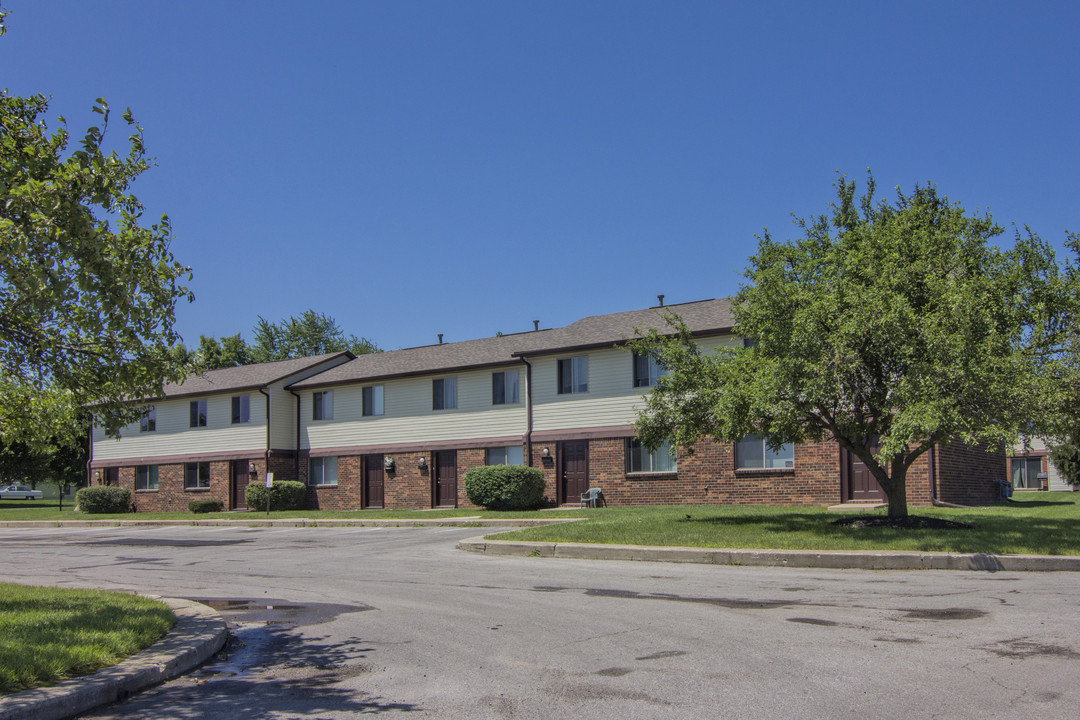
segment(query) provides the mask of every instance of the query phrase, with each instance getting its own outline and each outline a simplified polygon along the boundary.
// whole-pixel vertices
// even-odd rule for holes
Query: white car
[[[19,485],[11,485],[7,487],[0,488],[0,499],[41,499],[44,494],[40,491],[34,490],[27,486]]]

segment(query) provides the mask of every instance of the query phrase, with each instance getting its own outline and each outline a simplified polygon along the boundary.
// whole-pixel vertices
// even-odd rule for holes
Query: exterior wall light
[[[426,458],[424,455],[420,455],[418,463],[418,469],[423,470],[427,468]]]
[[[544,457],[549,457],[550,455],[550,451],[548,447],[544,447],[542,450],[542,453]]]
[[[255,462],[249,462],[249,474],[256,474],[256,467],[254,463]]]

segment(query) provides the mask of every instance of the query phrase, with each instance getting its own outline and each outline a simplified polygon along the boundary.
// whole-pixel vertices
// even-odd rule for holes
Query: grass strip
[[[55,683],[63,679],[84,674],[115,663],[159,640],[173,625],[176,617],[164,603],[135,595],[105,591],[29,586],[0,582],[0,693],[8,693],[28,688]]]
[[[911,507],[911,514],[971,525],[961,529],[902,529],[839,524],[832,522],[849,514],[829,512],[825,508],[754,506],[674,506],[586,510],[587,521],[524,529],[488,535],[491,539],[560,542],[756,549],[873,550],[1008,554],[1079,555],[1080,549],[1080,492],[1031,493],[1002,505],[968,509]]]

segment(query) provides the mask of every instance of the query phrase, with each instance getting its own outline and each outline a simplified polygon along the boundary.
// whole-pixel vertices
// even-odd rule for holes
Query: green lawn
[[[588,521],[538,527],[489,535],[491,539],[697,547],[841,550],[879,550],[946,551],[969,553],[1071,555],[1080,554],[1080,492],[1024,493],[1008,504],[974,509],[911,507],[911,514],[969,523],[973,528],[958,530],[901,530],[886,528],[857,528],[834,525],[832,521],[849,514],[831,513],[822,508],[746,506],[674,506],[635,508],[605,508],[584,511]]]
[[[195,514],[187,511],[179,512],[104,514],[74,513],[74,503],[65,502],[63,511],[58,510],[56,500],[0,500],[0,521],[115,520],[183,520],[188,521],[206,519],[258,520],[267,518],[265,511]],[[271,511],[270,519],[308,518],[313,519],[432,519],[481,516],[486,518],[551,517],[580,517],[585,512],[577,509],[509,512],[495,512],[473,509],[452,509],[448,510],[388,510],[332,511],[307,510],[299,511]]]
[[[175,623],[175,616],[164,603],[133,595],[103,591],[49,588],[0,583],[0,694],[37,686],[51,684],[68,677],[84,674],[115,663],[156,641]]]

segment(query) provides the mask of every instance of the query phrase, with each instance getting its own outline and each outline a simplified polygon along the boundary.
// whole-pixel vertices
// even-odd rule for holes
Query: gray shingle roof
[[[694,334],[730,330],[733,324],[729,299],[701,301],[611,314],[586,317],[564,327],[450,343],[431,345],[359,356],[348,362],[291,385],[291,389],[308,388],[420,374],[444,372],[519,362],[515,355],[539,355],[595,347],[611,346],[635,335],[635,329],[656,328],[664,332],[669,329],[663,314],[669,310],[679,315]]]
[[[322,355],[212,370],[200,374],[187,376],[181,383],[169,383],[164,386],[164,395],[168,398],[180,396],[225,392],[263,387],[309,369],[331,359],[340,357],[351,358],[355,357],[351,352],[336,352]]]

